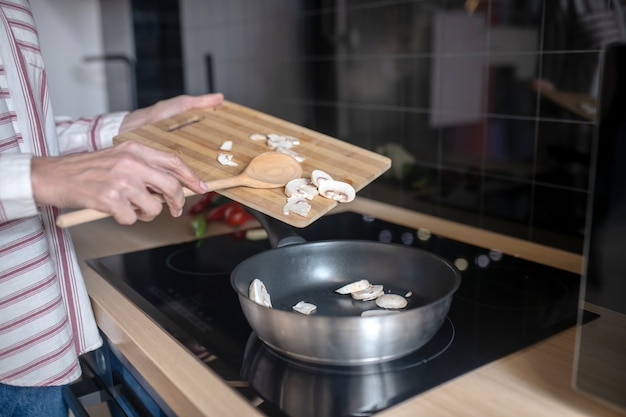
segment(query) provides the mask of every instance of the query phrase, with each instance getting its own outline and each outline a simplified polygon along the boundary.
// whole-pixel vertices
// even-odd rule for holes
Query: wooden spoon
[[[207,181],[208,191],[212,191],[241,186],[263,189],[284,187],[290,180],[298,178],[302,175],[302,166],[291,156],[280,152],[272,151],[263,153],[253,158],[243,172],[235,176]],[[58,216],[56,223],[58,227],[64,228],[111,216],[111,214],[92,209],[83,209],[66,213]],[[183,187],[185,197],[196,194],[190,189]],[[154,194],[155,198],[161,202],[165,202],[159,194]]]

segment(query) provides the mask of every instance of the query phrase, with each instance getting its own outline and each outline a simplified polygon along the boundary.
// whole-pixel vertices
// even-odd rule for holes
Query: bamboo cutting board
[[[390,168],[391,160],[384,156],[326,135],[229,101],[225,101],[215,109],[191,110],[170,118],[122,134],[113,139],[117,143],[132,139],[150,146],[178,154],[204,181],[237,175],[243,171],[253,157],[269,150],[265,141],[256,141],[249,138],[252,133],[273,134],[296,137],[301,142],[292,149],[305,159],[301,162],[304,177],[309,178],[315,168],[330,174],[334,179],[350,183],[358,192]],[[310,201],[312,209],[306,218],[295,214],[284,215],[282,209],[287,200],[283,188],[271,189],[255,189],[244,187],[236,187],[218,192],[229,198],[296,227],[306,227],[341,203],[319,196]],[[233,141],[233,148],[229,152],[238,166],[224,166],[217,161],[220,147],[225,140]]]

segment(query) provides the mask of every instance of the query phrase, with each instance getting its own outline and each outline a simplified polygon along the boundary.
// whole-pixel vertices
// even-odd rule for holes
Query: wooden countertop
[[[187,417],[200,416],[263,416],[253,407],[150,318],[83,262],[86,259],[193,240],[187,216],[175,219],[163,214],[153,222],[121,227],[109,218],[77,226],[71,229],[97,320],[101,329],[178,415]],[[571,384],[576,333],[576,328],[571,328],[532,346],[468,373],[378,414],[382,417],[449,416],[590,416],[617,416],[622,414],[574,390]],[[361,198],[339,207],[334,212],[349,210],[371,215],[415,228],[426,228],[434,233],[578,273],[581,269],[581,256],[570,253]],[[207,235],[226,233],[232,229],[216,224],[208,228]]]

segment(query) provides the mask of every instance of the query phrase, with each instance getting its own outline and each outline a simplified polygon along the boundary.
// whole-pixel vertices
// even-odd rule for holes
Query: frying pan
[[[231,283],[237,294],[246,319],[259,338],[269,347],[287,356],[308,362],[342,365],[356,365],[388,361],[405,355],[419,348],[431,339],[443,323],[451,304],[452,298],[461,281],[460,273],[450,262],[430,252],[397,244],[355,240],[337,240],[307,242],[284,223],[251,210],[267,232],[273,248],[244,260],[231,272]],[[382,284],[387,292],[403,295],[413,293],[407,298],[408,306],[399,312],[376,316],[362,317],[361,312],[377,308],[374,301],[355,301],[348,295],[337,294],[335,290],[343,285],[366,278],[373,284]],[[251,300],[248,295],[250,283],[256,278],[263,281],[271,297],[273,308],[263,306]],[[292,306],[301,300],[317,305],[317,312],[307,316],[293,311]]]

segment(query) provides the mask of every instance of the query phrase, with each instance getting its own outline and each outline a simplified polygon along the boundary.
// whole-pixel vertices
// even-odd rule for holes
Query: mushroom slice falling
[[[352,298],[356,300],[365,301],[369,301],[377,299],[383,295],[384,293],[383,285],[371,285],[371,286],[363,290],[351,293]]]
[[[263,282],[258,279],[254,279],[249,287],[249,298],[253,301],[259,304],[270,308],[272,307],[271,298]]]
[[[309,179],[303,178],[298,178],[288,182],[285,187],[285,194],[289,197],[303,197],[309,200],[311,200],[319,194],[317,187],[310,183]]]
[[[355,199],[356,193],[355,189],[349,184],[341,181],[333,180],[323,180],[318,187],[318,190],[321,196],[341,202],[349,202]]]
[[[405,308],[408,304],[406,299],[400,295],[394,294],[385,294],[376,299],[376,306],[386,309],[391,309],[395,310]]]
[[[316,311],[317,307],[316,305],[303,301],[299,301],[296,305],[292,306],[293,310],[302,314],[309,315]]]
[[[367,279],[361,279],[363,280],[356,281],[345,285],[335,290],[337,293],[345,295],[345,294],[349,294],[369,288],[371,284]]]

